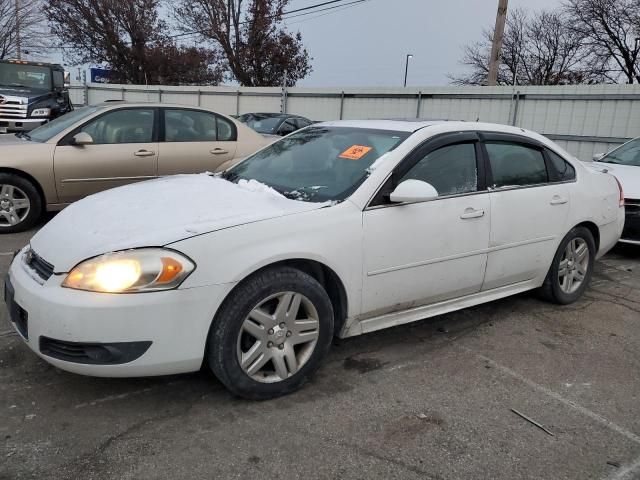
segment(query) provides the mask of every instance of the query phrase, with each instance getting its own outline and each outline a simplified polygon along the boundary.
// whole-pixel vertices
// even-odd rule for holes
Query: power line
[[[350,2],[338,5],[333,5],[347,0],[331,0],[320,3],[284,12],[281,16],[282,20],[288,20],[288,19],[311,15],[321,12],[337,9],[345,9],[350,8],[358,4],[365,3],[371,0],[354,0]],[[196,31],[185,32],[178,34],[170,35],[169,38],[179,38],[194,35],[204,34],[208,30],[194,30]],[[57,46],[37,46],[40,49],[63,50],[75,49],[75,46],[65,45],[59,45]],[[238,24],[239,26],[250,22],[246,19]],[[267,18],[277,18],[279,15],[274,15]],[[309,19],[321,17],[327,13]],[[31,46],[30,48],[36,48],[36,46]],[[338,12],[329,12],[333,14]],[[297,24],[302,22],[293,22]],[[327,8],[317,8],[319,7],[325,7]],[[326,7],[328,5],[332,6]]]
[[[324,11],[343,7],[355,4],[366,2],[370,0],[355,0],[345,4],[332,6],[327,8],[317,9],[320,7],[332,4],[344,2],[346,0],[333,0],[305,7],[284,12],[281,17],[284,20],[313,14]],[[194,30],[196,31],[184,32],[179,34],[171,35],[170,38],[175,38],[206,33],[208,30]],[[237,24],[240,25],[251,23],[247,19]],[[267,18],[278,18],[278,15],[273,15]],[[297,12],[297,15],[290,15]],[[306,11],[304,13],[298,13],[298,12]],[[313,11],[307,11],[313,9]]]
[[[288,25],[294,25],[307,22],[312,20],[332,14],[338,13],[355,7],[357,3],[362,3],[360,2],[356,2],[353,4],[348,4],[339,6],[337,10],[310,17],[309,18],[292,22],[286,24]],[[368,1],[370,0],[363,0]]]

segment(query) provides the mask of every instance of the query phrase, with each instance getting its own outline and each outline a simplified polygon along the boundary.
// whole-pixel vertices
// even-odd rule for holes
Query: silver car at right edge
[[[625,225],[620,242],[640,245],[640,136],[626,143],[606,154],[595,155],[593,159],[593,166],[600,171],[605,170],[615,176],[622,186],[624,192],[625,214]]]

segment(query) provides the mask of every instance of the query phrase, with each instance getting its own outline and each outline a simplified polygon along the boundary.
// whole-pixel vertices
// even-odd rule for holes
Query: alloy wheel
[[[243,322],[237,341],[237,357],[241,368],[253,380],[265,383],[272,383],[285,380],[298,372],[307,362],[315,349],[319,335],[319,319],[316,307],[307,297],[299,293],[288,291],[269,296],[252,309]]]
[[[31,208],[31,204],[29,198],[23,190],[16,186],[8,184],[0,184],[0,228],[5,227],[11,227],[16,225],[25,220],[29,213]]]
[[[585,280],[589,266],[589,250],[587,242],[581,238],[573,238],[567,245],[559,265],[558,274],[558,279],[561,290],[565,293],[571,294],[578,290]]]

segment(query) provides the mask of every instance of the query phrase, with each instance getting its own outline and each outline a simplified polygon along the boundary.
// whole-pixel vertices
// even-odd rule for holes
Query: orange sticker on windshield
[[[341,158],[352,160],[359,160],[372,150],[372,147],[365,146],[359,145],[353,145],[338,156]]]

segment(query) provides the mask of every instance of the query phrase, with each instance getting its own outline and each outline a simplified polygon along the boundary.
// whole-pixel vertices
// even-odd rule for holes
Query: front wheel
[[[540,290],[543,297],[549,301],[560,304],[571,304],[580,298],[586,289],[591,279],[595,262],[596,248],[592,233],[585,227],[575,227],[563,239],[557,251],[544,283]]]
[[[314,278],[299,270],[287,267],[270,269],[260,272],[240,284],[223,304],[212,325],[208,343],[208,363],[217,378],[233,393],[244,398],[262,400],[290,393],[301,387],[319,367],[329,349],[333,335],[333,309],[326,291]]]

